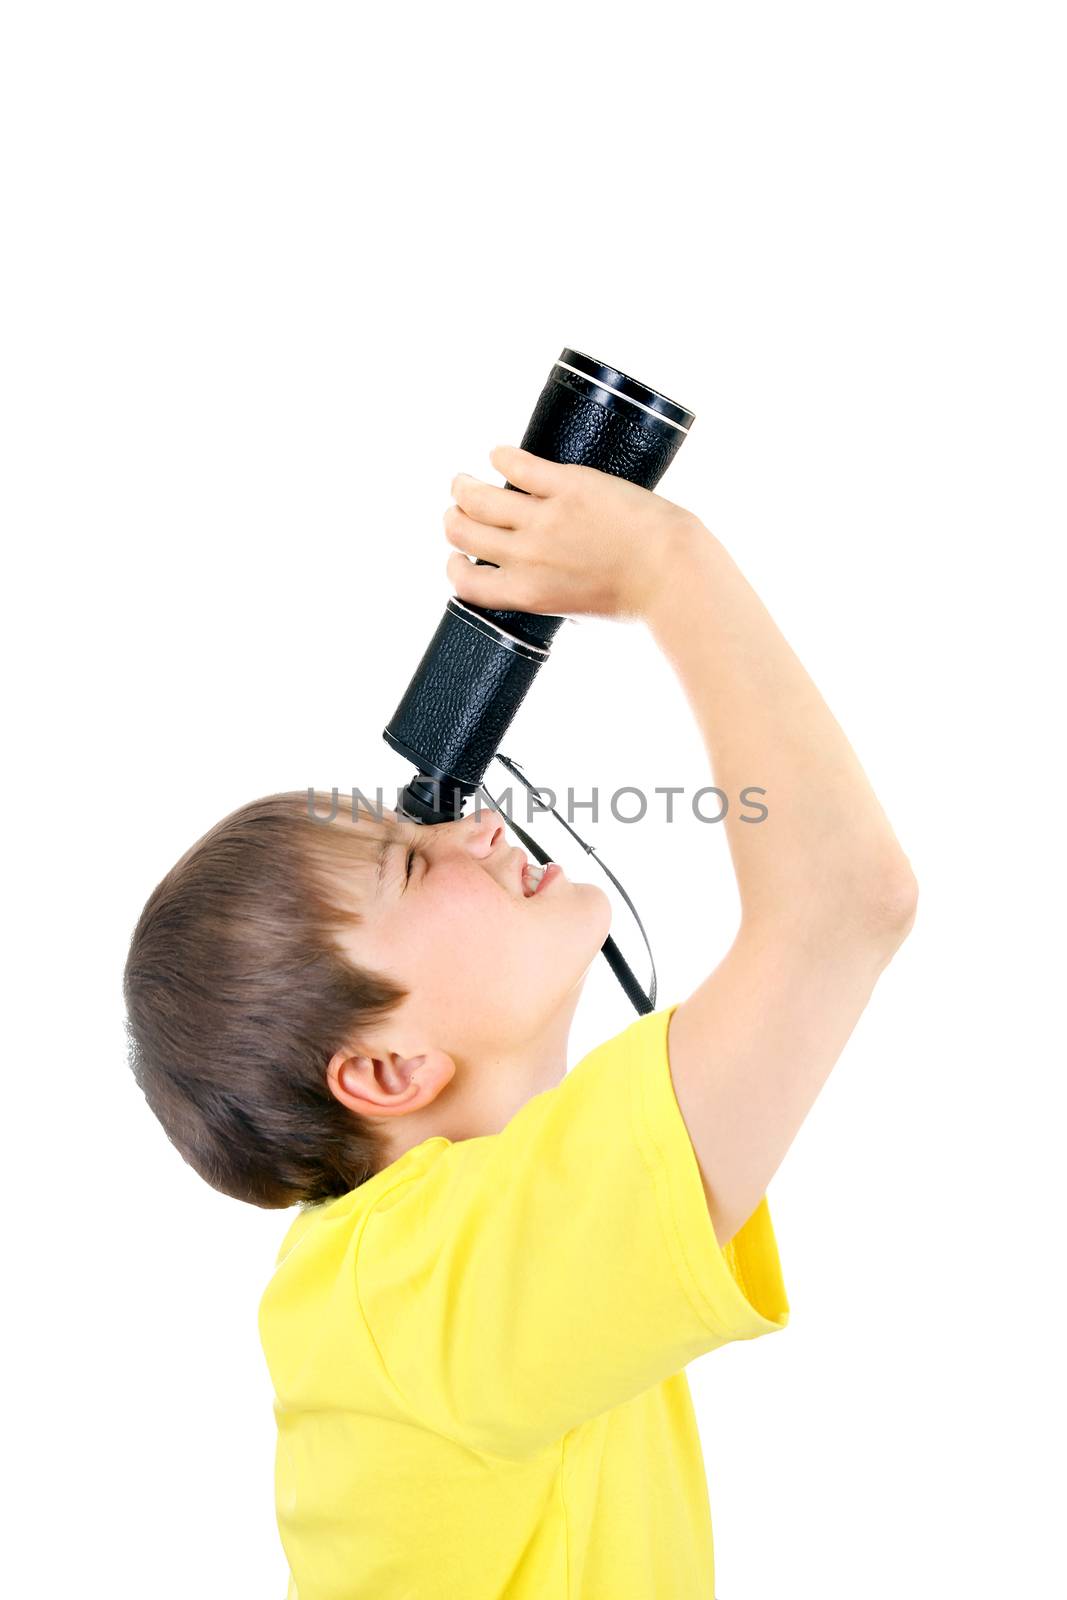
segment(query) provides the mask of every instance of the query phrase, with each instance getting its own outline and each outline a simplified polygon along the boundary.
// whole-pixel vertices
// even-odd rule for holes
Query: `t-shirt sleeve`
[[[442,1144],[432,1161],[385,1193],[366,1216],[355,1261],[361,1309],[389,1380],[421,1423],[479,1451],[521,1458],[552,1443],[573,1427],[632,1398],[718,1346],[784,1329],[790,1313],[766,1196],[724,1249],[720,1247],[710,1217],[697,1159],[675,1096],[666,1046],[672,1006],[643,1016],[580,1059],[559,1084],[531,1098],[498,1134]]]

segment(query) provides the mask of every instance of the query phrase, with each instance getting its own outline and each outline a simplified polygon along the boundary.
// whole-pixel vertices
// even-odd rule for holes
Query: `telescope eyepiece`
[[[399,797],[398,812],[409,820],[428,825],[457,820],[461,817],[467,787],[452,780],[431,777],[420,772],[409,783]]]

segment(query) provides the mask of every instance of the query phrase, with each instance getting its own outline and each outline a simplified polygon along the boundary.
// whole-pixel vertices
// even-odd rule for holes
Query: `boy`
[[[259,1330],[277,1398],[277,1519],[291,1574],[288,1600],[564,1600],[708,1600],[715,1584],[708,1491],[684,1366],[704,1352],[785,1327],[789,1312],[765,1191],[916,912],[915,877],[843,733],[788,645],[724,548],[690,512],[623,479],[502,446],[489,459],[523,495],[462,476],[452,482],[447,575],[460,599],[494,608],[642,620],[672,664],[697,718],[718,785],[731,796],[753,781],[766,790],[767,818],[757,827],[728,811],[725,825],[743,910],[730,950],[688,999],[639,1018],[566,1071],[566,1038],[585,977],[607,934],[611,908],[601,889],[554,872],[539,884],[493,811],[432,827],[356,812],[325,826],[310,819],[303,796],[276,796],[233,813],[187,853],[152,895],[134,935],[125,978],[134,1067],[151,1105],[184,1155],[216,1186],[262,1206],[300,1205],[259,1306]]]

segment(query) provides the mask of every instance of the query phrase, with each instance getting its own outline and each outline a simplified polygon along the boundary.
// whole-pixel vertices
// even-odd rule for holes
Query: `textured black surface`
[[[538,669],[539,663],[518,655],[446,610],[388,727],[392,735],[421,756],[426,768],[434,767],[465,783],[479,784]]]

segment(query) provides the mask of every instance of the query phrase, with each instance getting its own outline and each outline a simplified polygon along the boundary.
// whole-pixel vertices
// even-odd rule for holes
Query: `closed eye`
[[[415,847],[413,846],[408,849],[406,860],[406,865],[405,880],[409,882],[411,875],[412,865],[415,853]]]

